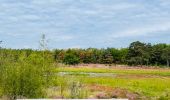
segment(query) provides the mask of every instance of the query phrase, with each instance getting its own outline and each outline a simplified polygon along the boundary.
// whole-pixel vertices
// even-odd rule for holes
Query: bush
[[[11,99],[22,98],[36,98],[43,97],[44,93],[43,92],[43,83],[44,83],[42,75],[40,70],[38,70],[37,66],[33,66],[27,63],[21,64],[21,62],[19,66],[16,62],[16,64],[12,64],[1,68],[1,86],[3,95],[4,95]]]
[[[47,82],[51,76],[49,75],[51,72],[51,64],[48,58],[44,63],[41,55],[33,54],[32,54],[28,57],[22,57],[16,62],[9,60],[2,60],[3,64],[3,67],[1,64],[0,69],[0,88],[2,91],[2,96],[5,96],[10,99],[25,98],[41,98],[46,96],[44,90],[47,89],[50,83],[48,82]]]
[[[79,59],[76,55],[70,54],[66,54],[64,57],[63,63],[71,65],[75,65],[80,63]]]

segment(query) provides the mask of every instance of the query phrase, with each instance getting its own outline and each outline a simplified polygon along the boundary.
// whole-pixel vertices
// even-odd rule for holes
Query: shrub
[[[47,82],[51,76],[50,74],[51,72],[51,64],[49,61],[49,59],[44,62],[41,55],[33,54],[32,54],[28,57],[21,57],[17,62],[11,61],[2,60],[3,64],[3,66],[0,66],[0,87],[2,91],[2,95],[8,97],[9,99],[26,98],[41,98],[46,96],[44,90],[49,87],[47,86],[51,83]],[[44,65],[46,66],[43,66]]]
[[[68,54],[64,56],[64,58],[63,63],[71,65],[75,65],[79,63],[80,62],[78,57],[76,55],[70,54]]]
[[[11,64],[2,68],[1,69],[1,86],[3,95],[4,95],[11,99],[22,98],[22,97],[27,98],[36,98],[43,97],[44,93],[43,92],[43,80],[44,80],[42,76],[41,71],[37,69],[37,66],[33,66],[27,63],[25,63],[18,65],[17,63],[15,64]]]

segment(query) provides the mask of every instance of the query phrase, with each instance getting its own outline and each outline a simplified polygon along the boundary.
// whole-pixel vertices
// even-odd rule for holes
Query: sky
[[[166,43],[170,44],[170,0],[0,0],[0,38],[3,42],[0,46],[7,48],[13,48],[17,49],[26,48],[39,49],[39,40],[41,39],[41,35],[45,34],[48,41],[48,48],[52,49],[57,48],[86,48],[90,47],[99,48],[113,47],[118,48],[128,47],[131,42],[138,41],[155,44],[160,43]]]

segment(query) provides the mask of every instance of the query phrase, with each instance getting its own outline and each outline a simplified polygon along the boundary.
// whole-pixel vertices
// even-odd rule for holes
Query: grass
[[[107,95],[110,95],[114,90],[118,88],[119,89],[125,90],[131,93],[138,94],[142,99],[144,96],[144,100],[153,100],[157,99],[166,100],[170,100],[170,70],[168,69],[138,69],[132,68],[134,69],[118,68],[103,68],[83,67],[56,67],[52,72],[56,74],[50,76],[50,86],[48,86],[45,90],[47,94],[45,97],[48,98],[73,98],[77,99],[86,98],[90,98],[90,96],[93,96],[97,98],[97,95],[102,96],[104,95],[102,94],[98,94],[98,92],[103,92],[107,94],[104,98],[108,98]],[[70,73],[71,71],[71,74],[59,75],[58,72],[66,72]],[[100,74],[100,76],[96,76],[93,74],[88,75],[87,73],[91,73]],[[102,76],[102,74],[107,74],[110,73],[110,76]],[[0,97],[2,94],[2,89],[0,89]],[[97,86],[101,89],[99,89],[94,86]]]
[[[136,92],[143,95],[148,96],[156,96],[161,94],[165,92],[163,91],[170,91],[170,79],[168,79],[164,80],[160,78],[143,79],[122,79],[114,78],[116,79],[104,78],[90,78],[86,77],[85,79],[84,77],[84,83],[91,84],[97,84],[106,86],[110,86],[114,88],[118,87],[119,88],[124,88],[134,92]]]
[[[127,74],[125,75],[129,74],[142,75],[151,75],[166,76],[170,76],[170,69],[164,70],[166,69],[117,69],[101,68],[85,68],[81,67],[83,68],[66,67],[59,67],[61,68],[57,68],[56,71],[57,72],[72,72],[77,73],[77,74],[81,72],[92,73],[107,73],[122,74]]]
[[[127,89],[127,90],[132,92],[137,93],[142,96],[144,96],[148,98],[155,98],[155,97],[159,98],[159,97],[163,98],[167,95],[169,100],[170,98],[170,71],[168,68],[167,70],[163,69],[118,69],[100,68],[78,68],[68,67],[64,67],[62,68],[58,68],[54,71],[59,72],[70,72],[75,73],[77,74],[68,75],[64,77],[65,80],[69,80],[72,78],[73,78],[77,81],[81,81],[83,84],[88,85],[97,85],[109,87],[114,89],[115,88]],[[116,77],[92,77],[78,74],[82,72],[91,73],[113,73],[117,75]],[[59,82],[64,79],[60,76],[58,76],[57,79],[58,83]],[[147,76],[149,77],[144,77]]]

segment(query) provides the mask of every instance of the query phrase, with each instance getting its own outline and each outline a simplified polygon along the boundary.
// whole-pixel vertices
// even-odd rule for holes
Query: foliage
[[[11,99],[24,98],[22,97],[31,98],[37,98],[45,96],[43,90],[45,87],[43,85],[44,83],[43,70],[41,70],[41,65],[39,64],[35,64],[35,62],[33,67],[32,63],[35,61],[33,60],[34,61],[23,61],[17,62],[5,63],[3,64],[5,65],[1,66],[0,71],[1,75],[0,80],[1,80],[1,84],[0,86],[2,90],[4,95],[5,95]],[[33,62],[31,63],[29,62]]]
[[[72,54],[67,54],[64,56],[63,63],[71,65],[74,65],[79,63],[79,58],[76,56]]]
[[[165,44],[160,44],[152,45],[149,43],[143,43],[139,41],[135,41],[137,42],[132,42],[128,48],[114,49],[116,48],[98,49],[94,48],[82,49],[70,49],[66,50],[62,49],[60,50],[56,49],[55,52],[55,60],[58,61],[62,62],[66,62],[66,59],[63,58],[66,57],[69,55],[71,56],[69,57],[73,57],[73,55],[79,59],[79,63],[84,63],[88,64],[91,63],[110,64],[114,63],[115,64],[120,64],[137,65],[141,65],[139,66],[146,65],[146,66],[153,65],[160,66],[165,65],[169,66],[169,61],[167,55],[169,55],[169,52],[170,50],[168,49],[169,45]],[[69,58],[68,60],[70,60]]]
[[[138,41],[131,43],[129,47],[129,50],[127,56],[127,61],[129,65],[144,65],[148,64],[150,55],[149,51],[150,53],[150,49],[151,45],[149,44],[142,43]]]
[[[141,65],[139,66],[146,65],[157,65],[161,66],[163,65],[169,66],[170,56],[170,45],[166,44],[158,44],[154,45],[143,43],[138,41],[131,43],[128,48],[114,49],[116,48],[96,49],[98,48],[78,49],[57,49],[53,51],[47,49],[46,39],[44,34],[40,42],[41,50],[23,49],[10,49],[0,48],[0,96],[6,96],[11,99],[24,98],[40,98],[46,96],[46,90],[54,85],[60,88],[60,92],[61,96],[65,97],[65,92],[68,92],[68,88],[71,94],[67,93],[68,98],[85,98],[86,94],[82,88],[82,84],[96,84],[109,86],[113,87],[117,87],[126,88],[132,91],[137,92],[149,96],[155,96],[160,94],[163,95],[159,99],[166,98],[170,98],[161,94],[167,88],[169,92],[169,86],[170,82],[169,78],[162,78],[170,75],[170,70],[159,71],[161,70],[147,70],[143,69],[129,70],[116,69],[94,68],[55,68],[56,63],[61,62],[66,64],[73,65],[81,63],[85,63],[87,64],[92,63],[97,64],[95,63],[106,64],[118,64]],[[118,74],[126,76],[131,75],[138,75],[157,76],[157,78],[150,78],[136,79],[122,78],[90,77],[88,75],[84,75],[82,79],[81,72],[96,73],[112,73],[118,75]],[[77,80],[83,83],[76,83],[68,84],[67,81],[72,79],[70,76],[66,77],[65,81],[55,74],[53,74],[59,72],[73,72],[73,78],[75,75]],[[58,83],[54,83],[56,79]],[[160,85],[155,85],[156,82]]]
[[[163,58],[165,60],[166,60],[168,68],[170,65],[170,46],[167,46],[167,47],[163,49],[162,59]]]
[[[23,49],[19,50],[13,49],[5,49],[1,48],[0,51],[0,91],[1,96],[5,96],[10,99],[25,98],[41,98],[46,96],[45,91],[49,86],[50,85],[51,85],[49,81],[52,80],[52,73],[54,60],[53,58],[53,54],[52,52],[47,50],[48,49],[39,50]],[[44,39],[45,39],[44,35],[43,38]]]
[[[0,53],[1,57],[6,59],[10,58],[11,61],[20,61],[18,60],[22,57],[20,56],[27,57],[32,54],[41,55],[48,57],[42,59],[46,60],[50,59],[52,63],[62,63],[75,65],[76,64],[83,63],[87,64],[91,63],[96,64],[113,64],[111,63],[118,64],[138,65],[142,66],[143,65],[150,66],[148,65],[165,66],[169,66],[169,48],[170,46],[167,44],[158,44],[152,45],[149,43],[143,43],[138,41],[131,43],[129,47],[127,48],[116,49],[116,48],[99,49],[95,48],[79,49],[57,49],[53,51],[51,51],[47,50],[46,41],[47,41],[43,35],[43,39],[40,41],[42,50],[21,49],[6,49],[2,48],[0,49]],[[1,61],[0,63],[1,65]]]

